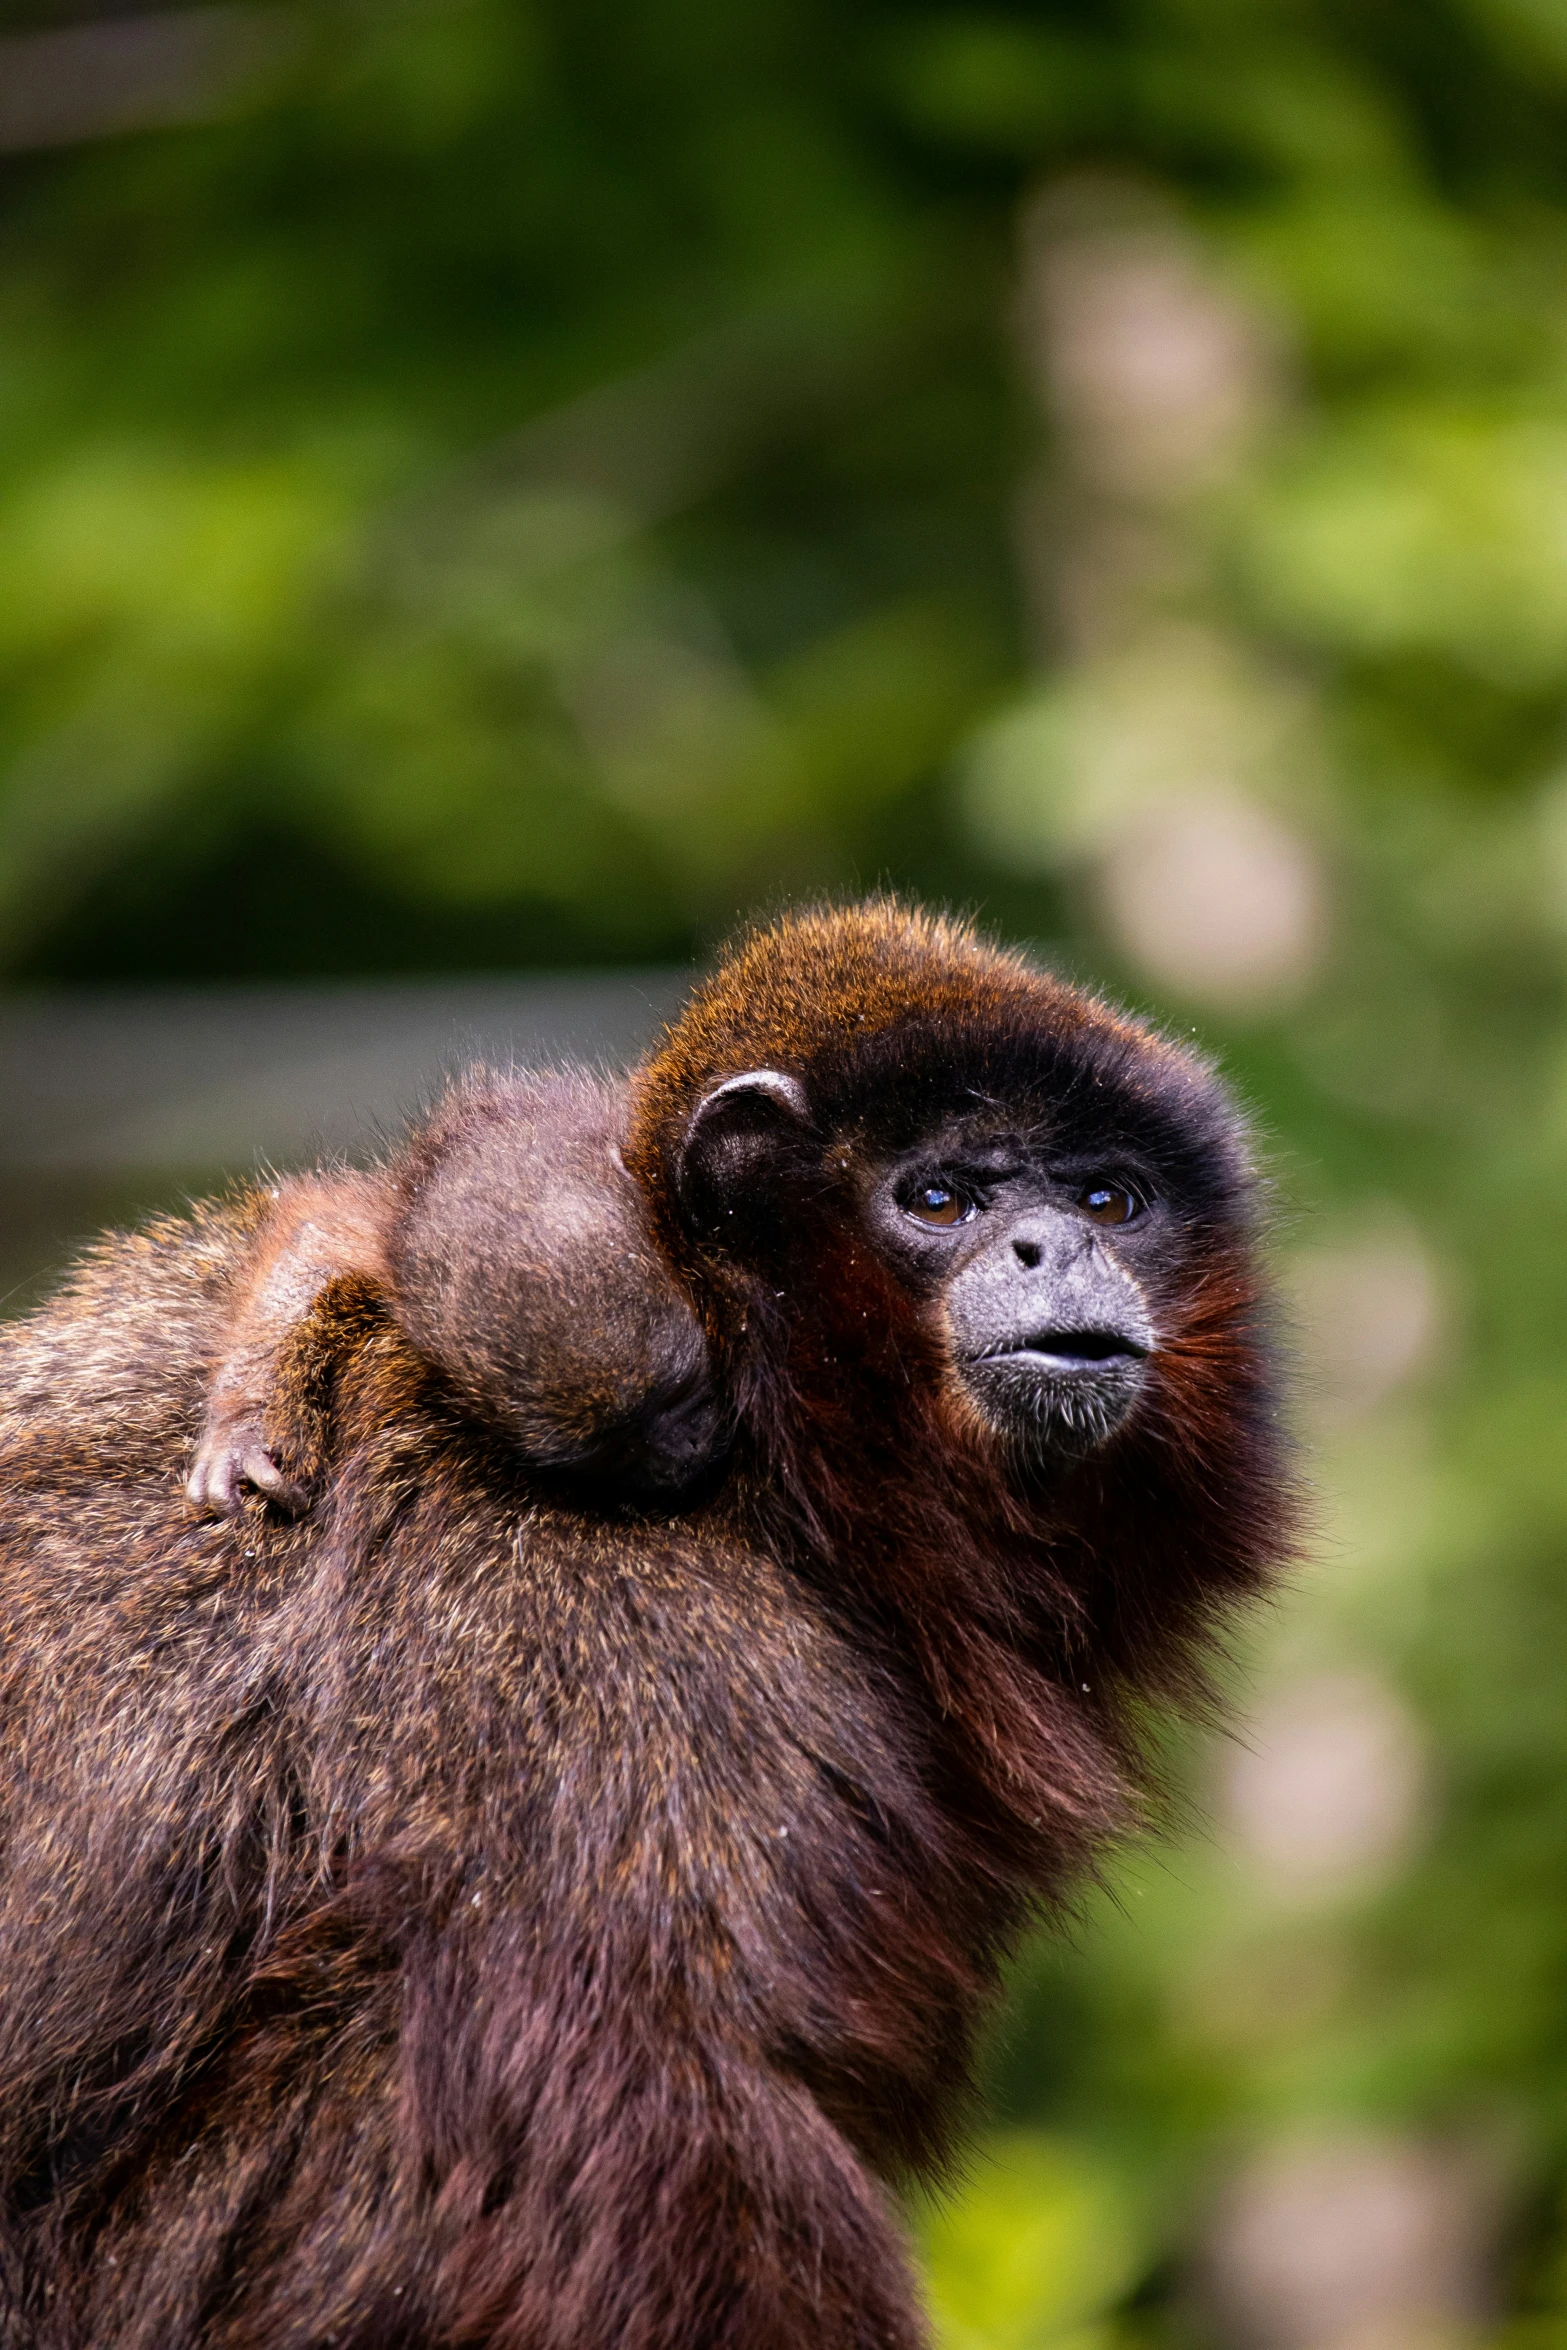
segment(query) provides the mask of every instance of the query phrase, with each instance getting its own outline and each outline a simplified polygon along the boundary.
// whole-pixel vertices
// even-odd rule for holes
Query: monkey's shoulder
[[[171,1481],[190,1441],[226,1305],[267,1208],[268,1194],[254,1188],[104,1238],[85,1251],[50,1297],[26,1317],[0,1326],[0,1494],[13,1504],[32,1493],[57,1492],[75,1513],[78,1542],[109,1491]]]

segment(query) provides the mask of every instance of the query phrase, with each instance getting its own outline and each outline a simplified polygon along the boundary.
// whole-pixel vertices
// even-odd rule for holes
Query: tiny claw
[[[257,1445],[246,1449],[237,1466],[237,1474],[291,1516],[301,1515],[307,1506],[308,1496],[304,1488],[282,1470],[267,1450]]]

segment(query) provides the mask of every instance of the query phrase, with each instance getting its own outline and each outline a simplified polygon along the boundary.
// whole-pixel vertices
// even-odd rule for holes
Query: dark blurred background
[[[12,4],[0,47],[0,1269],[16,1311],[92,1227],[271,1161],[364,1146],[466,1051],[627,1055],[679,995],[680,973],[746,911],[883,882],[956,906],[1204,1041],[1261,1120],[1304,1369],[1297,1409],[1319,1498],[1313,1559],[1235,1659],[1242,1734],[1169,1740],[1183,1825],[1121,1861],[1072,1928],[1028,1955],[991,2063],[998,2116],[957,2201],[919,2216],[944,2350],[1532,2350],[1567,2342],[1567,0],[1039,0],[994,8],[871,0],[244,0],[162,9]]]

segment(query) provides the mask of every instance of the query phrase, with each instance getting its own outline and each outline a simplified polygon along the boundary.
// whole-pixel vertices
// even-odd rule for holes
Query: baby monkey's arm
[[[206,1515],[233,1515],[240,1506],[241,1488],[248,1483],[292,1515],[304,1510],[309,1496],[279,1466],[267,1446],[264,1423],[284,1347],[323,1289],[333,1280],[352,1273],[385,1286],[387,1236],[395,1208],[395,1189],[383,1173],[348,1172],[292,1178],[279,1186],[270,1212],[260,1227],[225,1330],[222,1350],[210,1389],[205,1421],[186,1488],[190,1501]]]

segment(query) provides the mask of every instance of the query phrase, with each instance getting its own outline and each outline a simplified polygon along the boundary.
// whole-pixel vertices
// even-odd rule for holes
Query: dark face
[[[872,1241],[897,1274],[941,1319],[964,1394],[991,1429],[1036,1453],[1080,1453],[1102,1444],[1123,1423],[1139,1396],[1158,1337],[1148,1284],[1173,1242],[1169,1213],[1146,1175],[1115,1161],[1056,1154],[1020,1138],[967,1134],[959,1127],[921,1144],[878,1173],[864,1208]]]
[[[1107,1442],[1128,1419],[1149,1382],[1155,1356],[1179,1329],[1198,1228],[1230,1217],[1242,1171],[1213,1092],[1184,1064],[1150,1063],[1177,1071],[1166,1099],[1140,1070],[1127,1085],[1069,1069],[1056,1102],[1033,1091],[1014,1131],[993,1101],[973,1116],[953,1113],[916,1142],[883,1155],[818,1123],[803,1083],[784,1072],[752,1070],[711,1089],[692,1119],[679,1172],[680,1194],[694,1228],[745,1259],[775,1266],[780,1296],[801,1271],[791,1263],[791,1233],[802,1233],[807,1264],[816,1245],[800,1209],[814,1199],[829,1216],[846,1214],[933,1327],[970,1407],[991,1430],[1037,1458],[1081,1454]],[[837,1167],[837,1180],[823,1188],[823,1167]]]
[[[646,1391],[623,1416],[605,1420],[602,1431],[561,1463],[575,1476],[598,1487],[606,1485],[627,1500],[652,1504],[677,1501],[701,1481],[721,1455],[726,1435],[723,1411],[711,1378],[706,1349],[693,1322],[671,1316],[638,1347],[634,1359],[647,1375]]]

